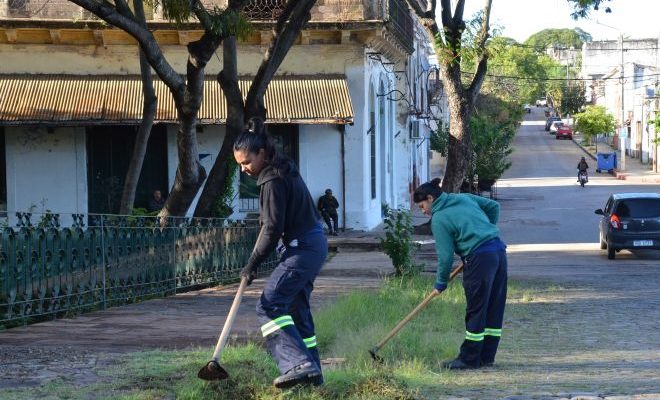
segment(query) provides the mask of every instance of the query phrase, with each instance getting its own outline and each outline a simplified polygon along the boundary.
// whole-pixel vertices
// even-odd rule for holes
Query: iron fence
[[[0,327],[27,324],[45,319],[136,302],[148,298],[162,297],[189,290],[237,281],[240,270],[249,257],[258,232],[258,223],[254,220],[233,221],[221,219],[165,218],[83,214],[43,214],[18,213],[3,222],[4,226],[0,232]],[[274,253],[260,268],[260,273],[272,269],[277,261]],[[62,227],[61,221],[64,216],[70,226]]]

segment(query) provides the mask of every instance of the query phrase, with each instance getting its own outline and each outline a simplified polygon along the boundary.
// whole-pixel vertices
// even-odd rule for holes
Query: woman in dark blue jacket
[[[272,383],[279,388],[287,388],[300,384],[321,384],[323,380],[309,301],[315,279],[325,261],[327,254],[327,244],[314,202],[294,162],[277,152],[260,119],[251,119],[247,129],[234,141],[234,156],[242,171],[257,178],[257,184],[260,188],[260,232],[248,263],[241,272],[241,276],[248,277],[249,283],[254,278],[257,267],[274,251],[281,240],[281,259],[269,278],[257,306],[257,312],[268,349],[274,358],[281,373]]]

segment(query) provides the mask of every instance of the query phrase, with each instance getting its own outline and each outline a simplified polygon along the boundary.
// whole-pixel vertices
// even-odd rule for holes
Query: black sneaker
[[[480,367],[476,366],[475,366],[467,364],[458,358],[454,360],[453,361],[444,363],[442,367],[452,370],[459,370],[476,369]]]
[[[312,362],[307,362],[293,368],[277,378],[273,382],[274,386],[280,389],[286,389],[301,384],[311,384],[316,385],[321,384],[323,380],[322,375],[316,366]],[[316,383],[320,381],[320,383]]]

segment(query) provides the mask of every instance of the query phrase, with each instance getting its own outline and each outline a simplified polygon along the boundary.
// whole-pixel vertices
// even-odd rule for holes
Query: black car
[[[608,259],[615,259],[615,253],[623,249],[660,249],[660,193],[622,193],[611,195],[606,204],[604,210],[599,209],[594,212],[603,216],[600,222],[600,247],[607,250]]]

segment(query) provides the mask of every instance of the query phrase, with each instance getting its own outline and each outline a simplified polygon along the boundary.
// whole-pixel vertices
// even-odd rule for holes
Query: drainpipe
[[[346,129],[344,124],[338,124],[338,131],[340,132],[341,154],[341,174],[342,196],[342,231],[346,231],[346,182],[345,159],[345,131]]]

